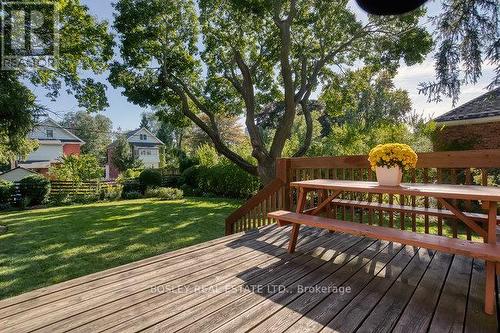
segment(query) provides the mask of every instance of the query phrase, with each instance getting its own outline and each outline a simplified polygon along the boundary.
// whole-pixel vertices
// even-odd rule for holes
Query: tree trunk
[[[257,169],[259,176],[259,177],[262,182],[264,186],[268,184],[275,179],[276,175],[275,170],[275,160],[271,158],[267,159],[259,162]]]

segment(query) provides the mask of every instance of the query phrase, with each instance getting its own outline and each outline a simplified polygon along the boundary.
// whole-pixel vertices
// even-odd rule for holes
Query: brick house
[[[144,168],[160,168],[160,149],[165,144],[152,133],[152,132],[145,128],[140,128],[125,133],[127,140],[130,145],[133,155],[143,162]],[[113,180],[117,178],[120,172],[112,163],[112,158],[115,147],[115,142],[114,142],[108,146],[107,151],[106,178],[108,180]]]
[[[434,141],[434,150],[438,151],[443,150],[458,150],[493,149],[500,148],[500,88],[496,88],[434,119],[438,125],[438,129],[435,134]]]
[[[13,166],[15,168],[19,167],[42,174],[46,174],[51,165],[59,163],[63,156],[76,155],[80,155],[80,148],[85,142],[68,130],[59,125],[56,121],[48,117],[36,126],[28,135],[29,138],[38,141],[39,147],[26,157],[15,162]]]

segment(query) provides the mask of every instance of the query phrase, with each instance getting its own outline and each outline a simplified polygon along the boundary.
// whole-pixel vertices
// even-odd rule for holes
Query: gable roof
[[[142,145],[154,146],[161,145],[166,145],[159,139],[149,130],[148,129],[143,127],[144,128],[140,128],[128,131],[123,133],[127,139],[129,139],[142,130],[149,134],[152,138],[156,140],[158,143],[148,143],[137,141],[128,141],[132,144],[140,143]],[[112,147],[116,146],[116,140],[111,143],[108,147]]]
[[[164,143],[154,135],[151,131],[144,127],[131,131],[125,133],[125,134],[129,140],[131,138],[139,132],[142,131],[146,132],[149,135],[156,141],[161,145],[164,145]],[[136,142],[134,141],[128,141],[131,142]]]
[[[477,120],[481,119],[483,122],[492,121],[494,117],[500,117],[500,87],[488,92],[456,108],[434,119],[437,123],[448,122],[457,122],[474,119]]]
[[[32,174],[38,175],[36,174],[39,174],[33,171],[20,166],[18,166],[14,168],[4,172],[0,173],[0,176],[3,176],[13,172],[17,170],[22,170]]]
[[[73,140],[69,140],[65,139],[59,140],[60,139],[55,139],[53,140],[58,140],[62,142],[78,142],[82,144],[86,143],[85,142],[73,133],[67,129],[63,127],[58,123],[56,121],[49,117],[48,117],[40,123],[35,126],[35,128],[38,127],[42,127],[44,126],[57,128],[59,129],[70,136],[71,137],[75,139]]]

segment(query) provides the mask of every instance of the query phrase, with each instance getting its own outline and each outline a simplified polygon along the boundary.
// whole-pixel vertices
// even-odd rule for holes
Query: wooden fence
[[[298,194],[289,187],[289,182],[321,178],[328,179],[359,180],[376,180],[374,173],[370,168],[366,155],[358,156],[299,158],[290,158],[278,159],[276,165],[276,178],[226,219],[226,234],[248,230],[276,222],[266,217],[268,212],[280,209],[294,210]],[[476,235],[456,219],[451,219],[440,213],[441,205],[433,199],[415,196],[384,195],[361,193],[345,193],[333,206],[334,215],[341,219],[371,224],[376,224],[415,231],[470,239]],[[405,173],[403,182],[412,183],[430,183],[498,185],[500,165],[500,149],[489,150],[422,153],[418,154],[419,158],[416,169]],[[453,202],[469,211],[481,212],[481,202],[455,201]],[[422,208],[421,213],[405,213],[402,209],[398,210],[397,205],[405,205]],[[311,192],[308,196],[308,206],[312,208],[317,202],[319,193]],[[352,200],[366,202],[382,203],[375,208],[352,204]]]
[[[49,196],[53,198],[58,196],[61,197],[66,196],[69,200],[79,196],[86,196],[99,195],[103,189],[116,186],[117,184],[114,182],[87,181],[79,183],[70,181],[54,180],[50,181],[51,185]],[[12,197],[12,203],[17,204],[21,198],[21,195],[19,189],[19,182],[15,182],[14,185],[15,189],[14,193]]]

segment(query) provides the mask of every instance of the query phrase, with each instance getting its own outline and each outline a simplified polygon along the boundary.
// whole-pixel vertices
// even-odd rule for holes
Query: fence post
[[[284,188],[282,201],[284,210],[290,210],[290,174],[289,169],[290,171],[291,160],[288,158],[281,158],[276,160],[276,178],[280,179],[284,184]]]

